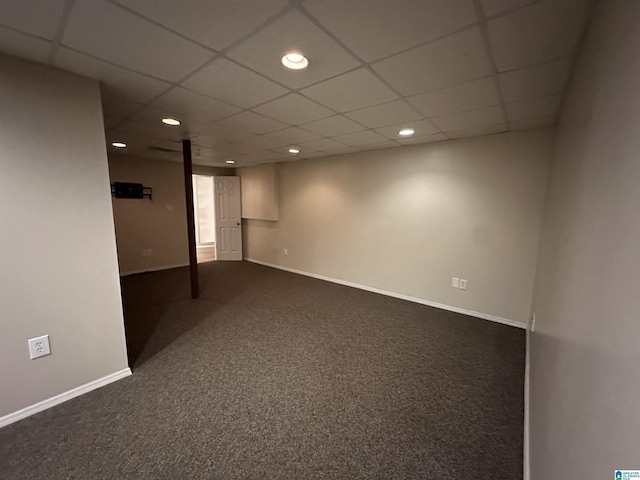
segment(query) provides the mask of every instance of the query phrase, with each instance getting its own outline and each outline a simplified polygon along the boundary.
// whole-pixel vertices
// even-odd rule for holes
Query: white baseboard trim
[[[524,393],[524,416],[523,467],[523,480],[530,480],[530,343],[531,329],[526,329],[526,345],[525,368]]]
[[[338,279],[286,267],[250,258],[246,258],[243,260],[250,262],[302,275],[364,290],[429,306],[445,310],[463,314],[495,322],[523,329],[527,329],[527,324],[522,322],[473,311],[449,305],[434,302],[419,298],[380,289]]]
[[[189,266],[189,262],[186,263],[166,265],[156,267],[152,267],[139,270],[135,270],[123,272],[120,272],[120,276],[122,277],[130,275],[145,273],[170,269],[184,267]]]
[[[0,417],[0,428],[4,427],[34,414],[40,412],[101,387],[131,375],[132,373],[129,367],[73,389],[40,402],[7,415]]]

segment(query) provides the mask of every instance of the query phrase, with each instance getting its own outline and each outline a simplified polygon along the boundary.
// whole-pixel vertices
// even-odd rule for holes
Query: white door
[[[241,215],[240,177],[234,176],[226,176],[224,177],[215,177],[215,200],[216,222],[216,258],[219,260],[242,260],[242,240]]]

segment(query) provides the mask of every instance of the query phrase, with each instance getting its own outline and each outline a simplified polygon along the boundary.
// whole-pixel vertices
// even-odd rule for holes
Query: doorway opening
[[[198,263],[208,262],[216,260],[216,226],[214,198],[214,177],[205,175],[199,175],[195,174],[192,177],[193,183],[194,218],[196,243],[196,255]]]

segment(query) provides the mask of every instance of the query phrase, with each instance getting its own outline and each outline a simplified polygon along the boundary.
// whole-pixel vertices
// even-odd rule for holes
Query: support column
[[[190,273],[191,295],[193,299],[199,298],[199,291],[198,268],[196,252],[195,224],[194,219],[193,185],[192,176],[192,164],[191,141],[188,139],[182,141],[183,154],[184,176],[186,204],[189,255]]]

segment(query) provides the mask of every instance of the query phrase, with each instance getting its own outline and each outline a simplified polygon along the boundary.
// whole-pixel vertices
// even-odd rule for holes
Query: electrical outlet
[[[467,280],[465,279],[460,279],[459,282],[459,288],[465,290],[467,289]]]
[[[29,339],[28,341],[30,357],[32,359],[51,354],[50,348],[49,339],[48,335],[44,335],[36,338]]]
[[[288,249],[284,249],[284,255],[287,256],[288,256]]]
[[[454,288],[460,288],[460,284],[459,286],[460,281],[459,278],[453,277],[452,276],[451,283],[451,287]]]
[[[143,249],[142,252],[142,256],[152,256],[153,254],[153,250],[151,249]]]
[[[531,324],[531,332],[535,332],[535,328],[536,318],[535,311],[532,315]]]

